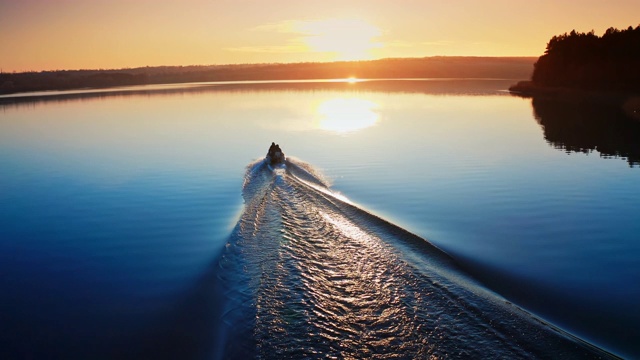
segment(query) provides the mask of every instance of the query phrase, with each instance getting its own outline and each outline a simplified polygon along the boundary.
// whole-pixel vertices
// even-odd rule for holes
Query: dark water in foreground
[[[0,99],[0,354],[5,358],[210,358],[218,356],[277,358],[332,354],[337,357],[554,358],[589,358],[603,354],[575,337],[629,359],[639,357],[640,319],[640,169],[631,167],[640,159],[638,122],[619,109],[587,104],[520,99],[503,92],[513,81],[378,81],[355,83],[324,83],[202,84],[70,93],[41,97]],[[265,153],[272,140],[280,143],[286,154],[305,160],[274,171],[253,161]]]

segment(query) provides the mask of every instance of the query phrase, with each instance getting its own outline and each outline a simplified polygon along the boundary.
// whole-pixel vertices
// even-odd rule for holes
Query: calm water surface
[[[513,304],[587,342],[623,357],[640,358],[640,167],[640,126],[618,108],[517,98],[504,91],[513,81],[485,80],[358,81],[354,82],[201,84],[58,93],[45,96],[0,98],[0,350],[5,358],[163,357],[174,358],[309,356],[320,354],[362,357],[391,353],[447,357],[512,357],[579,356],[547,326],[528,324],[526,312],[512,320]],[[272,140],[280,144],[286,154],[301,160],[283,170],[270,171],[254,160],[263,156]],[[363,313],[396,320],[400,323],[369,322]],[[521,331],[538,340],[503,340]],[[504,324],[489,336],[481,336],[487,324]],[[447,317],[452,301],[458,311],[456,322]],[[415,247],[424,238],[439,249]],[[277,342],[283,332],[292,343]],[[442,250],[451,257],[442,264]]]

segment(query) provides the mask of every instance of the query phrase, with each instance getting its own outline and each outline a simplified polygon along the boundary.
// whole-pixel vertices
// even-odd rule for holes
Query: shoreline
[[[253,64],[144,67],[128,69],[98,70],[70,70],[12,73],[0,73],[0,94],[5,95],[24,92],[55,90],[69,90],[85,88],[103,88],[119,86],[202,82],[297,80],[349,78],[363,79],[418,78],[486,78],[523,79],[529,77],[535,61],[535,57],[451,57],[396,58],[362,61],[347,61],[323,63]]]
[[[537,85],[531,81],[521,81],[509,87],[508,91],[513,95],[525,98],[532,98],[540,97],[570,103],[578,104],[588,102],[595,102],[604,105],[620,107],[625,114],[631,118],[640,121],[640,91],[623,91],[601,90],[593,90],[565,87],[550,87]]]
[[[515,95],[520,95],[523,97],[544,96],[571,97],[610,99],[616,99],[640,96],[640,91],[609,90],[585,89],[570,87],[554,87],[537,85],[533,81],[525,80],[526,81],[521,81],[509,87],[508,91]]]

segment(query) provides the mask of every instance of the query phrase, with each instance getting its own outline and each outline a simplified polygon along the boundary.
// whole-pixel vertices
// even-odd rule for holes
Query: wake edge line
[[[347,202],[338,198],[327,188],[320,188],[313,184],[299,178],[288,169],[287,174],[292,179],[326,201],[339,208],[338,203],[349,211],[348,216],[352,221],[354,216],[359,216],[375,222],[379,223],[388,234],[414,245],[413,249],[418,251],[437,261],[438,265],[445,267],[437,270],[447,270],[448,275],[455,275],[454,277],[462,281],[467,289],[477,294],[482,293],[484,298],[495,303],[499,301],[500,305],[509,307],[519,312],[523,318],[542,325],[562,336],[574,341],[577,345],[581,346],[609,359],[625,359],[602,347],[591,343],[548,321],[532,312],[505,298],[500,294],[487,287],[461,266],[455,258],[426,239],[384,219],[352,203]]]

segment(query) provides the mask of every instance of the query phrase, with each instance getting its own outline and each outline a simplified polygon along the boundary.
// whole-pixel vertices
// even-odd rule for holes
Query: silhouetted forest
[[[535,63],[531,81],[523,81],[509,88],[516,96],[531,97],[535,117],[543,129],[545,138],[550,145],[568,153],[575,152],[590,153],[596,151],[603,157],[624,158],[631,167],[640,165],[640,98],[637,94],[640,90],[640,26],[621,30],[610,28],[600,37],[591,32],[585,33],[572,32],[552,37],[548,44],[545,52]]]
[[[152,67],[112,70],[70,70],[12,73],[0,73],[0,94],[34,91],[79,89],[134,85],[224,81],[277,80],[327,79],[352,77],[377,79],[392,78],[481,78],[524,79],[530,74],[535,57],[428,57],[421,58],[387,59],[380,60],[321,63],[263,64],[247,64],[231,65]]]
[[[601,37],[596,35],[592,31],[588,33],[579,33],[574,30],[570,33],[552,37],[547,45],[545,53],[536,61],[531,79],[532,83],[520,83],[511,89],[517,91],[536,90],[535,87],[553,87],[574,88],[586,90],[613,91],[640,91],[640,25],[635,28],[631,27],[624,30],[609,28]]]

